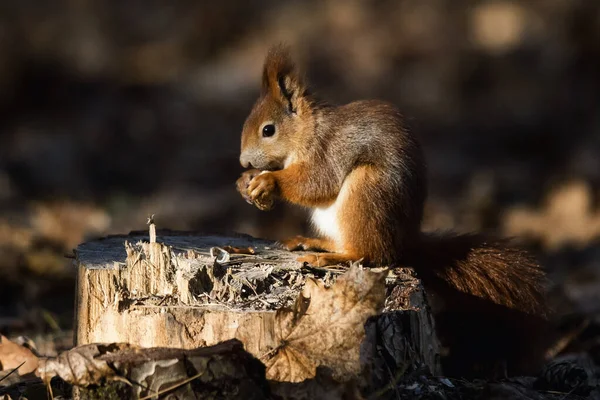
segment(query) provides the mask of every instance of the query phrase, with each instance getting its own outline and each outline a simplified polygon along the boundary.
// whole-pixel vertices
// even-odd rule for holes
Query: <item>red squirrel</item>
[[[458,376],[484,376],[530,372],[541,364],[543,351],[541,343],[532,338],[546,312],[543,286],[545,275],[534,259],[525,252],[510,246],[505,241],[488,238],[478,234],[430,234],[420,231],[427,191],[425,159],[417,138],[404,127],[401,114],[393,104],[375,100],[358,101],[336,106],[318,99],[310,90],[286,47],[279,45],[271,48],[264,63],[261,94],[243,125],[240,164],[247,169],[237,181],[237,187],[247,201],[262,209],[270,209],[275,199],[280,199],[312,210],[312,222],[320,238],[295,237],[281,242],[286,249],[315,252],[297,259],[315,266],[324,266],[362,259],[365,265],[400,265],[413,267],[424,285],[435,316],[438,334],[447,351],[441,363],[446,374]]]

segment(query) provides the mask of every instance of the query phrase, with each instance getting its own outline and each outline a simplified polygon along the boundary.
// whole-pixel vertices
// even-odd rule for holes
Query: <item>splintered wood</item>
[[[357,264],[335,268],[309,268],[295,260],[303,253],[280,250],[275,243],[248,237],[200,236],[170,231],[157,233],[156,242],[148,242],[148,235],[136,234],[109,237],[80,245],[75,251],[78,270],[76,345],[95,343],[126,343],[143,347],[164,347],[190,349],[214,345],[232,339],[240,340],[246,350],[265,364],[267,379],[288,382],[297,382],[314,377],[318,366],[329,367],[335,379],[357,375],[368,363],[373,383],[383,383],[392,371],[428,367],[433,374],[439,373],[439,350],[432,320],[427,308],[419,281],[406,269],[367,269]]]

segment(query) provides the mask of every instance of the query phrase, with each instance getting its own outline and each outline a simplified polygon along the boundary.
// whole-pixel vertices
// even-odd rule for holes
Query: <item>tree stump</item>
[[[410,269],[363,268],[358,264],[333,268],[314,268],[305,266],[295,260],[303,253],[280,250],[276,243],[247,236],[199,235],[185,232],[163,231],[155,235],[151,227],[150,235],[143,231],[86,242],[75,249],[75,261],[78,268],[75,345],[124,342],[144,347],[165,347],[187,349],[210,346],[232,339],[240,339],[246,350],[267,365],[267,379],[283,382],[298,382],[314,376],[316,367],[329,368],[339,379],[368,369],[370,383],[382,384],[405,372],[426,367],[432,374],[440,374],[439,351],[433,320],[426,303],[422,286]]]

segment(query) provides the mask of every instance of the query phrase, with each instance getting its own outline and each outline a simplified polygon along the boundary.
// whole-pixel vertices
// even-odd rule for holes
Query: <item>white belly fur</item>
[[[341,238],[337,215],[338,208],[336,203],[326,208],[315,208],[312,214],[312,222],[316,230],[322,235],[337,242],[339,242]]]
[[[312,215],[312,224],[319,234],[328,238],[339,244],[342,242],[342,233],[339,224],[338,213],[341,207],[342,203],[345,199],[347,190],[345,190],[347,184],[344,184],[335,202],[328,207],[314,209]]]

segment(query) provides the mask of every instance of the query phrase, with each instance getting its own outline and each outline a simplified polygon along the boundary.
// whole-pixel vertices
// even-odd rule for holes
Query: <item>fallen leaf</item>
[[[38,357],[29,349],[11,341],[4,336],[0,334],[0,370],[10,370],[18,368],[18,374],[23,375],[35,371],[38,366]]]
[[[280,346],[262,358],[267,368],[267,379],[277,381],[298,382],[314,377],[318,366],[324,366],[330,368],[335,379],[350,378],[360,372],[360,345],[365,335],[364,324],[368,318],[381,311],[385,300],[385,279],[388,269],[370,269],[354,264],[346,273],[337,278],[336,282],[329,289],[320,281],[308,279],[293,308],[279,310],[276,316],[275,336]]]
[[[242,247],[224,246],[223,249],[228,252],[232,254],[242,254],[251,255],[255,254],[255,250],[251,247]]]
[[[145,348],[123,343],[83,345],[63,353],[56,358],[41,359],[38,372],[43,381],[47,383],[55,376],[60,376],[64,380],[80,388],[80,398],[105,398],[107,393],[115,392],[112,398],[156,399],[161,398],[186,399],[190,398],[257,399],[265,399],[269,390],[264,371],[264,366],[253,356],[245,350],[242,342],[232,339],[207,347],[188,349],[159,347]]]
[[[58,376],[67,382],[74,385],[86,387],[92,384],[98,384],[115,376],[115,371],[107,362],[100,358],[100,356],[125,349],[135,348],[136,346],[124,343],[115,343],[113,344],[91,344],[79,346],[68,351],[62,353],[56,357],[48,358],[40,358],[37,373],[44,382],[49,383],[54,376]]]

